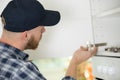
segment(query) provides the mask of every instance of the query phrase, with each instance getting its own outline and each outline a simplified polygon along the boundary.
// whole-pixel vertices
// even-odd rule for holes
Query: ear
[[[25,31],[21,33],[21,39],[24,40],[28,39],[28,33],[29,32]]]

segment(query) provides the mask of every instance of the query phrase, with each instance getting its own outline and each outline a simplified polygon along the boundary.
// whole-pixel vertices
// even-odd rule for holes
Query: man
[[[45,27],[43,26],[52,26],[58,23],[60,19],[60,15],[59,12],[55,11],[45,10],[43,6],[36,0],[12,0],[6,7],[1,15],[3,24],[4,24],[3,32],[2,36],[0,40],[0,80],[46,80],[44,76],[41,74],[37,68],[33,63],[28,61],[28,56],[27,54],[23,52],[25,49],[36,49],[42,37],[42,35],[45,31]],[[95,48],[89,52],[87,48],[82,47],[76,51],[75,52],[69,66],[65,76],[62,80],[75,80],[76,76],[75,77],[76,73],[77,65],[81,63],[89,58],[96,53],[97,49]]]

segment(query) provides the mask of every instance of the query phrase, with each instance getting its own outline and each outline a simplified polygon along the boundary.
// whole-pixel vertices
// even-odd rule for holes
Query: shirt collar
[[[0,49],[5,50],[6,50],[11,53],[7,55],[10,55],[12,58],[14,55],[14,58],[19,59],[21,59],[27,61],[29,56],[29,55],[14,47],[8,44],[0,42]]]

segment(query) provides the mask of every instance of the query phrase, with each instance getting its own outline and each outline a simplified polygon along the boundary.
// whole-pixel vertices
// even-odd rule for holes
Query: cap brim
[[[43,20],[42,21],[42,25],[45,26],[53,26],[57,24],[60,20],[60,13],[56,11],[45,10],[46,13]]]

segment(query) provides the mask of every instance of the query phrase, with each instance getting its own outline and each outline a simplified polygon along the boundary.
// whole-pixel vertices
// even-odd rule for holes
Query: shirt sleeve
[[[76,79],[70,76],[66,76],[61,80],[76,80]]]
[[[12,77],[12,80],[46,80],[36,67],[37,66],[35,66],[31,63],[30,62],[28,63],[22,67],[17,71],[16,72]]]

